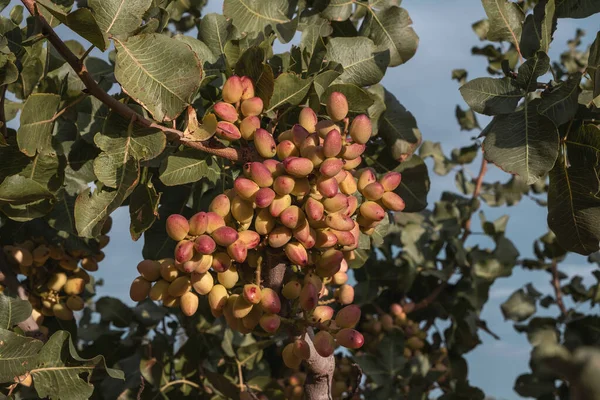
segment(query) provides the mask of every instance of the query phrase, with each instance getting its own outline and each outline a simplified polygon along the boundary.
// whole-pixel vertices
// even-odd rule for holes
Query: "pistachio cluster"
[[[199,296],[207,296],[214,317],[223,315],[231,328],[246,334],[257,329],[267,334],[275,334],[283,322],[292,322],[295,327],[312,327],[318,330],[313,340],[317,352],[324,357],[331,355],[337,345],[355,349],[363,346],[364,338],[354,327],[360,320],[360,308],[353,305],[354,288],[347,284],[348,262],[354,259],[361,235],[371,235],[389,211],[403,211],[405,202],[395,192],[401,181],[400,173],[390,172],[379,178],[372,168],[359,169],[364,151],[372,133],[371,121],[366,114],[348,118],[348,101],[342,93],[332,92],[326,106],[328,118],[320,119],[312,108],[304,107],[299,114],[298,123],[276,136],[261,127],[262,101],[254,93],[252,81],[246,77],[233,76],[225,83],[221,102],[215,103],[213,112],[218,116],[217,136],[230,141],[242,138],[251,143],[264,160],[246,163],[231,189],[215,197],[206,212],[200,212],[189,218],[176,214],[169,216],[166,222],[167,233],[177,244],[173,259],[145,260],[138,265],[139,276],[131,285],[131,298],[138,302],[148,297],[167,306],[179,306],[185,315],[193,315],[199,307]],[[279,255],[289,267],[281,293],[263,285],[260,272],[273,253]],[[296,339],[283,348],[283,360],[288,367],[297,368],[309,355],[309,347],[305,339]],[[345,307],[336,312],[330,305],[336,302]]]
[[[55,317],[61,320],[71,320],[74,316],[73,312],[82,310],[85,306],[85,287],[91,280],[89,272],[94,272],[98,270],[98,263],[102,261],[105,256],[102,250],[109,242],[107,234],[110,230],[113,221],[109,218],[103,227],[101,236],[97,240],[98,252],[86,252],[81,250],[67,249],[61,244],[50,243],[42,237],[28,239],[23,242],[3,246],[2,250],[6,259],[18,276],[22,275],[26,278],[21,282],[28,290],[30,302],[33,308],[32,315],[43,331],[43,322],[45,317]]]

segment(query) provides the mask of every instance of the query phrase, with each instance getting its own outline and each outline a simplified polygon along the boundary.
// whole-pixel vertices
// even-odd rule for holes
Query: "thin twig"
[[[193,387],[197,389],[200,389],[200,385],[194,382],[184,379],[181,379],[177,380],[171,381],[164,385],[160,388],[160,392],[164,392],[168,387],[180,384],[188,385]]]
[[[487,171],[487,166],[488,162],[482,154],[482,161],[479,173],[476,182],[472,197],[472,204],[474,204],[476,200],[479,196],[481,191],[482,186],[484,177]],[[472,212],[470,216],[464,225],[464,231],[461,240],[464,244],[471,233],[471,223],[474,212]]]
[[[554,289],[555,294],[556,302],[561,312],[562,316],[567,316],[568,312],[563,300],[563,295],[560,283],[558,271],[557,260],[553,258],[551,266],[553,279],[552,280],[552,285]]]
[[[7,87],[7,85],[3,85],[0,89],[0,122],[1,126],[0,127],[0,131],[1,135],[5,138],[7,137],[7,132],[6,119],[4,106],[5,102],[5,98]]]
[[[413,308],[406,312],[410,313],[426,308],[435,301],[440,294],[441,294],[448,284],[447,282],[443,282],[438,286],[425,298],[419,302],[415,304]]]
[[[136,123],[144,127],[158,129],[165,133],[180,139],[184,145],[207,153],[213,155],[225,158],[232,161],[244,161],[253,157],[252,152],[246,149],[227,147],[222,144],[215,146],[212,140],[209,145],[203,142],[187,141],[184,136],[184,132],[163,126],[137,113],[126,105],[104,91],[93,78],[83,63],[67,46],[48,23],[43,16],[36,12],[35,0],[20,0],[32,16],[36,16],[41,25],[41,28],[49,42],[54,46],[57,51],[73,69],[91,94],[110,108],[128,120],[134,119]]]
[[[236,361],[238,373],[239,385],[240,392],[243,392],[245,388],[244,383],[243,375],[242,364],[239,360],[236,359],[235,361]]]

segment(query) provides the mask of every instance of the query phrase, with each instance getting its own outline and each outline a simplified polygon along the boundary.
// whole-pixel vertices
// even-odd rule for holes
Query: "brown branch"
[[[119,114],[128,120],[133,120],[138,124],[144,127],[158,129],[168,135],[178,137],[184,145],[217,156],[233,161],[244,161],[249,159],[250,153],[239,148],[227,147],[221,144],[214,146],[212,140],[208,143],[202,142],[194,142],[185,140],[184,132],[163,126],[151,120],[147,119],[113,97],[103,90],[93,78],[85,66],[82,60],[77,57],[67,46],[48,23],[43,16],[36,12],[36,7],[35,0],[20,0],[32,16],[36,16],[41,25],[42,31],[49,42],[54,46],[57,51],[73,69],[86,87],[89,93],[105,104],[111,109]]]
[[[486,160],[484,155],[482,155],[482,161],[478,177],[477,177],[474,191],[472,197],[472,204],[475,204],[476,199],[479,197],[481,190],[483,182],[484,177],[487,171],[487,167],[488,161]],[[472,212],[470,216],[464,225],[464,231],[461,240],[464,244],[471,233],[471,223],[474,212]]]
[[[3,85],[0,89],[0,125],[1,123],[0,130],[0,134],[5,138],[7,138],[7,128],[6,124],[5,107],[4,109],[5,103],[5,97],[7,89],[7,85]]]
[[[556,302],[560,310],[563,317],[567,317],[568,311],[563,300],[563,295],[560,283],[558,271],[557,260],[552,258],[552,265],[551,263],[552,273],[552,285],[554,289],[555,294]]]
[[[6,259],[4,253],[0,250],[0,281],[8,290],[10,292],[17,294],[20,299],[28,301],[28,294],[26,289],[19,281],[13,269]],[[27,319],[17,324],[17,325],[26,335],[42,341],[46,341],[46,336],[40,329],[37,323],[31,314]]]
[[[314,334],[313,329],[309,327],[304,337],[310,348],[310,358],[306,360],[307,370],[307,375],[304,386],[305,398],[308,400],[332,400],[333,377],[335,368],[335,359],[333,354],[328,357],[323,357],[318,354],[313,343]]]
[[[410,313],[426,308],[433,303],[448,285],[448,282],[443,282],[432,291],[429,295],[419,302],[413,305],[415,307],[402,307],[405,309],[405,313]]]

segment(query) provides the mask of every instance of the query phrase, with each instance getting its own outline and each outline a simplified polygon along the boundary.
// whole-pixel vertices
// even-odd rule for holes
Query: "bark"
[[[326,357],[322,357],[317,353],[313,343],[314,333],[313,328],[308,328],[304,338],[310,347],[310,357],[306,362],[306,370],[307,376],[304,387],[305,399],[310,400],[332,400],[332,395],[333,378],[335,367],[335,359],[333,355]],[[266,261],[263,267],[262,272],[263,285],[274,290],[279,294],[281,290],[288,267],[277,253],[267,253]]]

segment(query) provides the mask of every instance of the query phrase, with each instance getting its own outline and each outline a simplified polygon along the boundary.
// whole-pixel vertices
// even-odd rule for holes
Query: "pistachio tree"
[[[388,69],[410,62],[418,47],[418,30],[399,1],[224,0],[222,14],[203,14],[204,0],[24,0],[10,11],[5,0],[1,6],[0,157],[0,379],[2,394],[16,398],[97,399],[131,398],[276,399],[408,398],[484,399],[484,392],[470,383],[465,355],[481,343],[480,334],[497,336],[480,316],[494,282],[521,267],[549,274],[553,296],[543,296],[530,284],[518,289],[502,304],[502,313],[532,342],[531,367],[515,381],[515,390],[522,397],[588,399],[600,395],[593,368],[600,360],[597,316],[583,312],[580,305],[595,306],[599,286],[586,287],[579,276],[564,285],[559,263],[571,252],[588,255],[591,263],[598,263],[599,237],[597,215],[600,84],[600,35],[589,48],[582,48],[580,31],[557,62],[547,55],[560,18],[586,18],[600,12],[597,3],[579,0],[502,1],[481,0],[487,18],[472,25],[484,45],[471,51],[487,59],[490,76],[469,80],[465,69],[451,71],[468,108],[456,107],[460,130],[481,130],[480,135],[446,156],[440,144],[422,140],[416,119],[381,82]],[[489,222],[480,211],[481,232],[493,240],[494,249],[473,241],[473,218],[483,203],[491,207],[515,207],[525,195],[548,209],[549,232],[542,226],[531,258],[523,258],[507,234],[508,216]],[[137,266],[103,266],[114,212],[121,207],[129,208],[131,240],[145,243]],[[94,298],[98,269],[136,268],[139,274],[122,300],[110,297]],[[433,159],[433,173],[454,178],[458,191],[445,193],[428,209],[428,157]],[[505,183],[485,180],[489,162],[512,174]],[[55,30],[61,24],[81,39],[65,41]],[[538,306],[559,312],[555,317],[535,316]],[[467,165],[481,161],[478,176],[468,176]],[[482,130],[476,113],[494,117]],[[287,45],[288,52],[275,53],[274,42]]]

